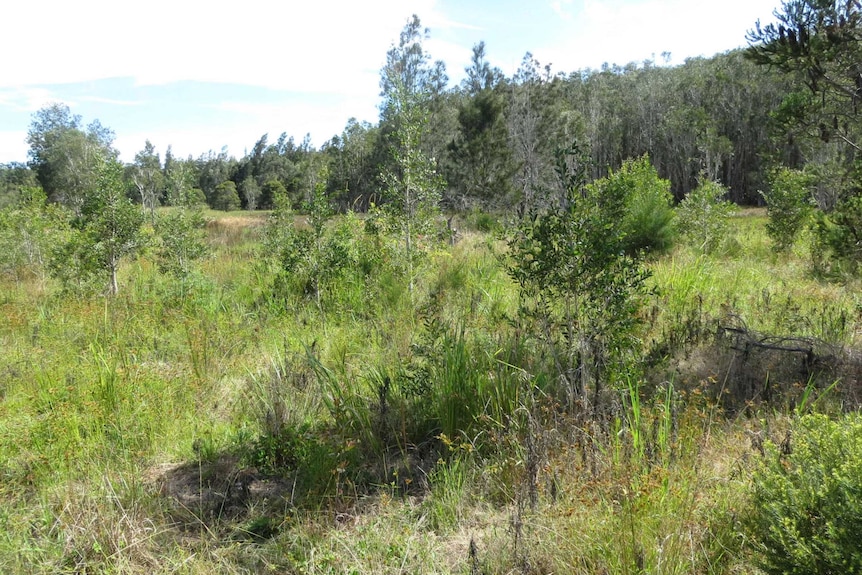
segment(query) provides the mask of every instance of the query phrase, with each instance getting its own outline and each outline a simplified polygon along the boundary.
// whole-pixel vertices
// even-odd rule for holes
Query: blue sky
[[[460,81],[474,44],[484,40],[489,61],[511,76],[527,51],[557,72],[654,59],[660,62],[662,53],[671,52],[673,64],[695,56],[706,56],[745,45],[745,34],[757,20],[769,21],[780,0],[726,0],[720,3],[691,0],[301,0],[227,2],[216,0],[154,0],[135,4],[113,0],[29,0],[4,8],[4,30],[0,43],[0,163],[27,160],[26,134],[33,112],[51,102],[64,102],[87,123],[95,119],[114,130],[122,159],[129,162],[149,138],[162,155],[170,143],[177,156],[194,156],[226,146],[229,154],[240,158],[266,132],[272,142],[284,131],[300,142],[307,132],[317,147],[342,130],[350,116],[376,123],[379,100],[378,77],[387,51],[412,13],[418,14],[431,35],[424,45],[434,59],[445,61],[452,84]]]

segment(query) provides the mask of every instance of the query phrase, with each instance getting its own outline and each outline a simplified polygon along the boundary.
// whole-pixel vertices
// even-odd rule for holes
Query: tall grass
[[[717,320],[734,316],[760,332],[818,338],[844,348],[858,345],[857,283],[825,284],[809,275],[803,247],[776,258],[769,248],[759,211],[734,217],[736,248],[721,254],[702,254],[685,246],[650,261],[655,294],[644,312],[645,369],[632,369],[622,387],[608,390],[601,413],[564,406],[551,361],[517,323],[517,292],[500,263],[501,244],[489,236],[468,231],[455,246],[435,245],[420,265],[412,304],[404,278],[372,254],[357,222],[345,224],[367,255],[364,272],[342,276],[320,308],[303,296],[275,297],[271,270],[257,264],[260,231],[255,222],[230,218],[207,228],[214,256],[201,264],[198,277],[180,291],[143,258],[122,269],[119,299],[64,299],[39,278],[2,283],[0,294],[0,570],[11,573],[248,573],[252,572],[323,573],[739,573],[749,568],[736,518],[744,508],[751,442],[786,402],[728,420],[707,391],[712,373],[705,368]],[[832,393],[802,380],[796,405],[799,413],[822,407]]]

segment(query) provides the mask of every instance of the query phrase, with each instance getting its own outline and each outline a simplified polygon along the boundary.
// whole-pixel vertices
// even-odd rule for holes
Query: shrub
[[[158,241],[155,251],[157,265],[162,272],[170,274],[176,278],[185,279],[189,277],[193,268],[194,262],[204,257],[208,251],[205,228],[206,223],[199,209],[178,208],[170,212],[159,216],[155,228],[158,237]]]
[[[813,255],[815,259],[815,266],[833,272],[847,271],[855,274],[862,256],[862,196],[854,196],[841,201],[832,212],[828,214],[819,213],[814,228],[815,238],[813,248]]]
[[[41,275],[52,247],[63,242],[68,233],[68,216],[60,206],[55,204],[46,205],[46,197],[41,188],[23,188],[17,203],[10,207],[0,209],[0,275],[16,279],[32,274]]]
[[[839,573],[862,573],[862,549],[859,544],[862,539],[862,416],[855,414],[837,422],[822,415],[805,416],[797,422],[781,447],[767,442],[764,455],[753,476],[752,509],[747,523],[752,542],[762,570],[769,575],[809,575]]]
[[[624,162],[619,171],[610,174],[605,185],[622,186],[626,199],[626,211],[622,224],[624,236],[623,242],[627,254],[633,255],[641,251],[657,253],[667,252],[672,246],[675,238],[674,214],[669,181],[660,178],[657,171],[651,164],[648,156],[644,155],[640,158]]]
[[[587,184],[590,156],[575,143],[570,149],[558,151],[557,171],[565,197],[562,205],[542,213],[532,213],[509,234],[508,243],[510,250],[508,273],[518,283],[521,302],[520,316],[524,322],[535,322],[534,328],[547,347],[571,399],[581,399],[591,390],[597,400],[604,384],[610,384],[625,371],[629,359],[639,342],[633,336],[648,274],[639,256],[626,255],[625,251],[623,223],[630,189],[612,178]]]
[[[704,180],[698,187],[686,196],[677,209],[680,233],[688,242],[693,244],[705,253],[711,253],[723,247],[726,243],[730,225],[729,219],[736,210],[735,205],[728,201],[722,199],[728,191],[717,182]]]
[[[772,173],[770,178],[771,188],[768,193],[761,192],[767,204],[767,212],[769,220],[766,226],[767,233],[779,251],[784,251],[792,247],[800,231],[807,222],[811,214],[812,204],[811,193],[809,189],[810,177],[802,171],[785,168],[780,168]]]

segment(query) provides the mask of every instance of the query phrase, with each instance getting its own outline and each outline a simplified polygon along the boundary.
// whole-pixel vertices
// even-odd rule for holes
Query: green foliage
[[[151,223],[155,224],[155,211],[165,191],[165,181],[160,159],[152,143],[147,139],[144,149],[136,154],[134,163],[129,170],[132,182],[139,196],[144,209],[149,211]]]
[[[772,173],[770,191],[762,194],[767,204],[767,213],[770,221],[766,224],[766,231],[774,243],[777,250],[785,251],[793,246],[799,234],[805,227],[810,217],[812,209],[812,200],[809,188],[811,178],[802,171],[782,167]]]
[[[187,192],[184,198],[180,203],[172,204],[173,205],[190,207],[191,208],[201,208],[206,206],[206,197],[204,191],[199,188],[190,188]]]
[[[240,205],[240,201],[235,182],[229,180],[223,182],[216,186],[212,199],[212,205],[213,209],[225,211],[230,211],[239,209]]]
[[[277,261],[279,275],[276,281],[276,290],[286,294],[292,292],[301,296],[311,295],[320,311],[324,311],[323,295],[335,289],[337,280],[352,270],[356,259],[355,247],[350,229],[343,226],[337,226],[330,232],[327,225],[334,212],[325,193],[326,177],[319,180],[309,201],[304,204],[304,211],[308,214],[306,225],[297,225],[294,214],[286,205],[287,197],[276,198],[276,207],[267,226],[266,252]]]
[[[833,211],[827,214],[818,212],[814,228],[815,238],[813,252],[815,267],[820,271],[827,271],[833,273],[856,273],[862,258],[862,196],[850,196],[838,204]]]
[[[242,181],[241,186],[242,194],[246,201],[246,208],[249,210],[253,210],[257,209],[259,198],[260,200],[261,191],[253,177],[248,177]]]
[[[7,164],[0,164],[0,209],[11,208],[13,207],[28,195],[27,190],[38,186],[35,173],[24,164],[14,162]]]
[[[0,275],[7,275],[16,279],[32,274],[42,275],[52,249],[64,240],[68,230],[68,215],[61,206],[46,204],[46,197],[41,188],[23,188],[17,204],[0,210]]]
[[[165,188],[165,193],[167,204],[173,206],[206,206],[206,196],[202,189],[196,187],[195,176],[196,169],[191,159],[186,161],[176,159],[172,156],[170,146],[166,154],[162,178]]]
[[[415,279],[415,263],[422,250],[417,248],[417,236],[428,232],[439,212],[439,206],[444,182],[436,171],[436,162],[427,156],[421,143],[428,130],[429,111],[428,107],[433,88],[435,72],[427,66],[428,57],[422,51],[419,19],[414,15],[402,32],[399,47],[393,46],[387,57],[387,63],[381,71],[381,86],[386,99],[382,107],[382,115],[396,127],[390,142],[391,162],[384,166],[380,176],[384,186],[383,194],[386,201],[384,208],[390,217],[391,226],[398,229],[403,240],[403,262],[412,298]]]
[[[634,255],[641,251],[652,253],[665,253],[672,247],[675,238],[674,213],[669,181],[659,177],[658,173],[651,163],[648,156],[644,156],[638,159],[625,161],[619,170],[611,172],[607,179],[606,186],[618,186],[622,188],[619,193],[626,197],[626,209],[622,225],[624,235],[623,242],[626,253]]]
[[[477,203],[485,208],[504,207],[513,205],[514,191],[511,178],[517,170],[508,141],[508,128],[505,120],[503,95],[496,90],[484,88],[463,103],[458,110],[458,133],[447,149],[453,159],[447,173],[451,188],[448,195],[458,198],[447,202],[455,207]]]
[[[522,315],[535,323],[531,328],[548,347],[559,375],[574,398],[582,398],[591,388],[597,398],[603,385],[624,374],[626,361],[636,344],[634,329],[647,275],[638,257],[626,255],[624,221],[631,188],[612,178],[587,185],[586,178],[589,168],[589,157],[575,144],[570,149],[559,152],[557,169],[566,198],[563,205],[524,219],[509,237],[510,258],[508,266],[509,273],[519,286],[522,304]]]
[[[261,194],[259,199],[259,203],[262,208],[271,209],[276,207],[278,201],[286,201],[287,195],[287,191],[284,185],[277,179],[273,179],[265,182],[261,189]]]
[[[61,203],[72,210],[78,215],[86,196],[99,180],[103,158],[116,159],[117,153],[112,146],[113,132],[94,120],[84,132],[81,126],[81,117],[73,114],[66,104],[55,103],[42,108],[34,114],[28,134],[30,164],[49,199]]]
[[[422,151],[419,144],[427,121],[427,115],[413,95],[400,90],[395,95],[399,100],[393,104],[398,110],[398,128],[396,134],[397,143],[392,147],[393,169],[381,175],[386,187],[384,191],[387,202],[384,207],[392,227],[398,229],[402,239],[404,267],[408,278],[411,293],[415,282],[414,270],[417,259],[423,250],[417,248],[417,236],[429,232],[439,212],[439,203],[443,184],[432,163]]]
[[[466,217],[466,222],[470,229],[486,233],[499,233],[502,228],[500,221],[492,214],[484,211],[478,208],[474,208]]]
[[[808,415],[796,421],[781,446],[769,442],[752,479],[751,510],[747,529],[762,570],[769,575],[811,575],[839,573],[854,574],[862,573],[862,552],[858,543],[862,540],[862,418],[854,413],[834,422],[822,415]]]
[[[792,77],[797,85],[805,88],[810,97],[797,93],[792,95],[789,116],[793,121],[786,126],[788,133],[805,134],[811,139],[827,143],[833,140],[842,141],[857,149],[860,136],[858,110],[856,104],[859,89],[858,64],[862,51],[860,40],[862,36],[862,8],[858,2],[839,0],[785,0],[774,13],[777,22],[761,27],[760,21],[748,35],[750,46],[744,55],[757,64],[776,69]]]
[[[680,232],[685,240],[705,253],[711,253],[723,248],[727,240],[730,229],[730,218],[736,211],[736,206],[730,202],[723,199],[728,191],[717,182],[705,180],[701,182],[697,188],[687,195],[677,208],[678,223]]]
[[[51,273],[61,281],[66,289],[78,288],[86,291],[107,285],[108,292],[114,296],[118,291],[117,274],[121,260],[134,255],[144,247],[145,239],[140,230],[144,216],[139,208],[132,204],[125,195],[122,180],[123,166],[115,160],[101,159],[98,171],[98,178],[94,188],[84,198],[80,207],[80,215],[72,221],[73,231],[69,239],[54,251],[51,263]]]
[[[157,236],[156,259],[160,270],[180,279],[186,279],[192,272],[194,263],[206,255],[209,250],[206,241],[205,221],[200,210],[191,208],[177,208],[160,216],[157,220],[155,229]]]

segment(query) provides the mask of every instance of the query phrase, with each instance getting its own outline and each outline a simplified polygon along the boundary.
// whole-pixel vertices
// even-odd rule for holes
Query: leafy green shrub
[[[320,311],[324,310],[323,297],[332,295],[338,287],[338,280],[356,268],[353,238],[351,232],[355,224],[336,226],[332,229],[328,224],[334,213],[325,192],[325,179],[321,178],[309,201],[304,204],[304,210],[307,214],[306,226],[296,226],[294,212],[291,212],[286,197],[276,198],[276,207],[267,226],[265,248],[267,254],[277,262],[279,269],[276,285],[276,292],[293,293],[300,296],[312,296]]]
[[[835,422],[822,415],[805,416],[796,422],[787,440],[780,447],[768,442],[765,446],[765,454],[753,476],[752,508],[747,525],[761,568],[768,575],[810,575],[840,573],[845,574],[862,573],[862,429],[862,416],[855,414]]]
[[[769,220],[766,226],[767,233],[779,251],[787,250],[793,245],[800,231],[805,225],[811,215],[812,203],[811,194],[809,189],[810,177],[802,171],[785,168],[781,168],[771,173],[771,190],[767,193],[761,192],[767,204],[767,212]]]
[[[729,219],[736,210],[736,206],[730,202],[722,199],[728,191],[717,182],[703,180],[698,187],[687,195],[677,209],[677,213],[680,233],[686,241],[696,246],[705,253],[711,253],[724,247],[728,238],[730,223]]]
[[[0,275],[5,275],[15,279],[31,274],[42,274],[49,254],[53,246],[63,242],[68,232],[68,216],[62,207],[57,204],[46,205],[46,197],[41,188],[23,188],[16,204],[8,208],[0,209]]]
[[[862,196],[852,196],[839,203],[833,211],[827,214],[819,213],[814,228],[815,237],[812,254],[814,258],[815,267],[822,271],[828,271],[834,273],[848,272],[855,273],[862,258]]]
[[[626,212],[622,224],[624,235],[623,241],[626,253],[633,255],[641,251],[662,253],[668,251],[673,245],[675,238],[674,213],[669,181],[660,178],[657,171],[651,164],[648,156],[644,155],[640,158],[626,161],[619,170],[610,174],[607,179],[607,186],[619,186],[623,188],[626,199]]]
[[[164,273],[170,274],[177,278],[186,279],[192,271],[194,263],[208,253],[208,247],[206,243],[205,221],[199,209],[178,208],[157,218],[155,229],[158,237],[158,241],[155,253],[159,269]]]
[[[648,274],[639,257],[625,254],[623,222],[631,188],[612,178],[587,184],[590,156],[575,143],[571,148],[559,152],[557,169],[565,199],[562,205],[542,213],[531,213],[510,235],[508,242],[511,255],[507,273],[519,284],[522,322],[536,322],[533,328],[554,359],[560,380],[564,382],[569,399],[581,399],[591,390],[597,399],[604,384],[612,383],[625,370],[637,341],[633,336]]]

